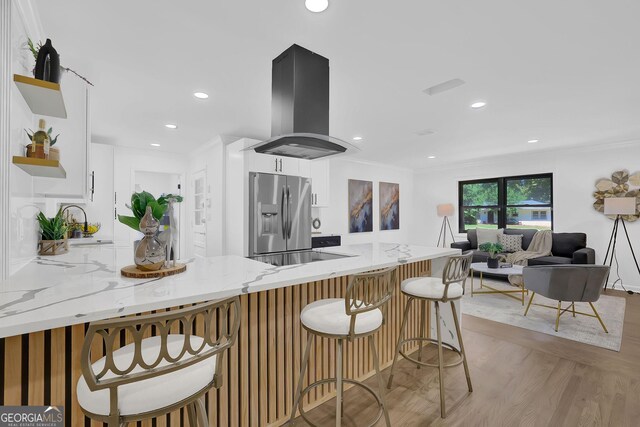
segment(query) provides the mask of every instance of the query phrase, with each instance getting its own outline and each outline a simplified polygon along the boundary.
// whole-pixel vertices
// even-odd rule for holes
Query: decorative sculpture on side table
[[[166,199],[168,203],[166,212],[169,219],[169,225],[168,229],[161,232],[159,236],[160,241],[164,242],[166,246],[166,259],[165,268],[175,267],[177,255],[174,252],[172,255],[172,249],[177,248],[178,234],[178,222],[175,215],[175,203],[181,201],[175,196],[169,195]]]

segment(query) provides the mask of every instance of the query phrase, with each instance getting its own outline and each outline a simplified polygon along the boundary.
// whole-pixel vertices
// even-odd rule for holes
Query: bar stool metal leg
[[[378,385],[381,402],[382,400],[383,411],[385,418],[386,426],[389,427],[391,426],[390,422],[390,418],[388,412],[384,388],[384,382],[381,375],[380,371],[378,354],[377,350],[375,346],[373,335],[370,335],[368,339],[369,340],[370,350],[373,356],[373,360],[378,380]]]
[[[342,411],[343,389],[343,339],[338,339],[337,358],[336,385],[337,389],[336,408],[336,427],[341,427]]]
[[[419,338],[426,338],[425,334],[426,312],[426,301],[420,301],[420,328],[419,334],[420,332]],[[419,346],[418,361],[422,362],[422,349],[423,347],[422,340],[419,340]],[[419,370],[422,366],[418,363],[417,367]]]
[[[190,427],[191,426],[197,427],[197,421],[195,407],[195,402],[194,402],[186,406],[189,423]]]
[[[309,333],[307,343],[303,357],[301,370],[297,386],[293,404],[290,417],[289,424],[293,426],[294,419],[299,405],[299,401],[301,396],[303,380],[306,370],[308,363],[309,357],[309,353],[314,335]],[[341,347],[338,348],[341,349]],[[340,359],[341,362],[341,356]]]
[[[196,410],[198,422],[200,423],[201,427],[209,427],[209,423],[207,415],[204,396],[201,396],[196,402]]]
[[[396,364],[401,348],[401,344],[404,338],[405,329],[409,311],[414,298],[409,298],[406,304],[400,329],[397,342],[393,360],[387,387],[389,389],[391,388],[393,379],[394,371]]]
[[[461,353],[463,358],[463,365],[468,386],[469,392],[473,392],[473,389],[470,377],[470,374],[467,362],[466,352],[465,352],[461,330],[454,301],[450,301],[453,316],[457,334],[460,346]]]
[[[446,419],[445,397],[444,386],[444,366],[442,340],[441,332],[440,309],[438,301],[434,301],[436,313],[436,324],[438,347],[438,361],[439,377],[441,412],[441,417]]]

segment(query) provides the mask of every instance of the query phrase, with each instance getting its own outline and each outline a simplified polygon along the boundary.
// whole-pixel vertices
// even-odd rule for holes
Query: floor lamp
[[[454,212],[454,205],[449,203],[450,204],[441,204],[437,205],[437,215],[443,218],[437,245],[439,248],[441,240],[443,245],[446,249],[446,238],[447,228],[451,236],[453,242],[455,242],[455,238],[454,238],[450,223],[448,219],[449,216],[453,216]]]
[[[636,258],[632,244],[628,234],[625,222],[622,215],[636,215],[636,198],[632,197],[615,197],[613,198],[604,198],[604,215],[615,215],[616,217],[604,261],[604,265],[607,265],[607,260],[610,268],[615,257],[615,252],[617,240],[617,236],[620,224],[622,224],[633,258],[640,275],[640,267]],[[608,276],[605,286],[605,290],[607,289],[608,285]]]

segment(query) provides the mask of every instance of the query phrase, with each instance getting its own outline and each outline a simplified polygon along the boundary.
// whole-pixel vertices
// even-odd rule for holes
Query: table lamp
[[[454,215],[455,209],[453,204],[448,203],[446,204],[441,204],[437,205],[437,214],[439,217],[443,217],[443,221],[441,227],[437,245],[439,248],[441,240],[443,245],[446,249],[446,232],[448,228],[453,242],[455,241],[448,217]]]
[[[615,219],[613,228],[604,261],[604,265],[607,265],[607,260],[609,260],[608,265],[611,267],[615,254],[619,224],[622,224],[634,260],[638,271],[640,275],[640,268],[629,237],[623,215],[636,215],[636,197],[612,197],[604,199],[604,215],[615,215]],[[607,289],[608,285],[608,277],[605,286],[605,290]],[[610,253],[612,257],[608,257]]]

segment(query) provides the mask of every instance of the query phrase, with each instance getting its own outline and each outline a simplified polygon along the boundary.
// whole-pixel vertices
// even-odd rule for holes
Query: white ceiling
[[[330,0],[330,9],[317,15],[306,11],[303,0],[193,0],[185,2],[165,0],[35,0],[46,33],[61,54],[64,65],[75,69],[95,83],[92,100],[92,127],[95,141],[147,148],[152,141],[162,144],[161,150],[186,152],[220,134],[267,138],[270,134],[271,60],[294,42],[329,58],[331,67],[330,135],[349,141],[356,135],[364,136],[358,158],[416,168],[504,153],[640,139],[640,3],[636,0],[546,0],[526,1],[500,0],[464,1],[416,0],[410,1]],[[424,95],[423,89],[453,78],[462,78],[467,84],[435,96]],[[479,98],[489,102],[483,110],[471,110],[468,105]],[[203,102],[192,97],[194,91],[206,91],[211,97]],[[171,121],[180,127],[173,131],[162,126]],[[427,128],[435,131],[434,135],[416,135]],[[529,139],[540,139],[538,144],[526,144]]]

